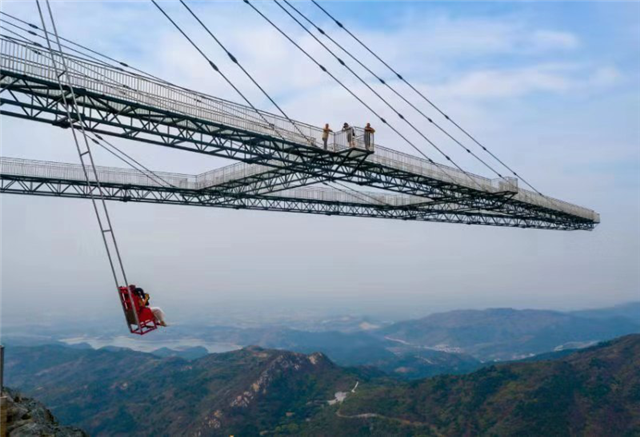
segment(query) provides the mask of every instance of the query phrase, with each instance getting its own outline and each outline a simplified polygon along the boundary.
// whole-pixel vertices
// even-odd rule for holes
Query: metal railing
[[[301,187],[270,194],[272,196],[308,200],[398,206],[409,205],[419,203],[423,204],[430,202],[422,197],[399,194],[392,194],[372,192],[362,192],[358,194],[351,194],[328,188],[318,187]],[[0,175],[22,177],[81,182],[85,181],[81,165],[77,164],[4,157],[0,157]],[[142,174],[136,170],[110,167],[103,167],[97,166],[98,176],[103,185],[112,184],[156,188],[168,187],[156,179]],[[202,190],[203,181],[205,176],[209,172],[198,175],[190,175],[167,172],[155,172],[153,173],[176,187],[187,190]],[[90,179],[95,182],[95,175],[91,175]]]
[[[58,180],[81,181],[85,180],[81,164],[60,163],[56,162],[3,157],[0,157],[0,174],[18,176]],[[97,166],[98,178],[102,184],[112,184],[133,185],[149,187],[167,187],[159,180],[133,169],[103,167]],[[153,172],[173,186],[185,189],[195,189],[196,185],[195,176],[176,173],[162,172]],[[93,182],[97,181],[95,175],[91,172],[88,178]]]
[[[422,197],[402,194],[373,192],[367,191],[358,191],[357,194],[330,188],[316,187],[304,187],[300,188],[295,188],[273,194],[279,197],[285,197],[293,199],[301,199],[343,203],[354,203],[379,206],[391,206],[396,207],[409,206],[419,204],[427,204],[431,201]]]
[[[198,189],[208,188],[225,184],[234,181],[265,173],[276,170],[272,167],[254,164],[249,164],[241,162],[208,171],[196,176],[196,182]]]

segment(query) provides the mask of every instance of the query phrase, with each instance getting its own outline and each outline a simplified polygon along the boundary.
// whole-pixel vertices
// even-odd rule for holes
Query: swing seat
[[[158,325],[155,317],[150,308],[141,306],[139,300],[135,298],[133,304],[131,302],[128,287],[119,287],[119,293],[123,309],[131,334],[143,335],[157,329]],[[138,323],[136,322],[135,313],[138,317]]]

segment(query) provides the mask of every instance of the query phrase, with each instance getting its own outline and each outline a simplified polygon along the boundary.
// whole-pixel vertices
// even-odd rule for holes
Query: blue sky
[[[253,301],[258,297],[280,301],[344,302],[345,309],[357,312],[377,311],[384,307],[417,312],[466,307],[507,306],[553,308],[582,308],[639,299],[640,293],[640,2],[369,2],[325,2],[321,3],[542,192],[601,212],[603,222],[593,233],[569,233],[388,222],[121,204],[111,206],[128,263],[140,283],[146,283],[172,312],[181,309],[174,290],[202,299],[204,309],[224,301]],[[24,309],[19,288],[39,296],[43,311],[63,311],[67,300],[114,310],[106,264],[89,205],[78,201],[3,196],[2,201],[2,295],[5,308]],[[316,124],[350,122],[361,126],[372,117],[241,2],[189,2],[197,12],[293,118]],[[149,2],[52,2],[61,34],[178,83],[238,102],[238,97],[224,84]],[[77,162],[68,132],[3,117],[1,155]],[[228,163],[118,140],[117,144],[154,169],[199,172]],[[344,71],[271,2],[253,2],[386,116],[389,112]],[[261,108],[274,110],[208,39],[177,2],[162,4]],[[294,2],[354,54],[370,61],[376,72],[387,74],[309,2]],[[409,116],[468,170],[491,176],[407,110]],[[38,20],[33,2],[2,2],[3,9],[31,22]],[[409,152],[393,133],[379,128],[378,143]],[[82,299],[88,286],[96,291],[97,299]],[[101,165],[119,165],[107,156],[98,155]],[[425,144],[420,144],[428,154],[438,155]],[[191,254],[187,263],[178,254]],[[405,92],[402,83],[390,82]]]

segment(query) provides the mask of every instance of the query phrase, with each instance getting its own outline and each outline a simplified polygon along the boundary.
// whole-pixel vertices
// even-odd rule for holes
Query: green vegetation
[[[496,365],[462,376],[440,376],[410,384],[366,390],[348,398],[340,409],[340,416],[319,415],[302,430],[314,435],[383,435],[386,431],[394,435],[460,435],[464,434],[554,436],[577,435],[597,436],[606,435],[640,435],[640,335],[632,335],[571,354],[558,360]],[[356,418],[363,415],[375,415],[375,418]],[[366,424],[373,428],[362,433]]]
[[[127,350],[101,350],[73,349],[60,346],[14,347],[7,350],[7,382],[45,402],[62,422],[77,425],[95,436],[128,434],[145,435],[333,436],[530,435],[561,436],[640,435],[640,335],[631,335],[553,359],[492,365],[465,375],[445,375],[409,382],[400,382],[370,368],[350,369],[338,367],[321,353],[309,355],[251,347],[223,354],[215,354],[189,361],[175,357],[163,358]],[[337,392],[347,392],[345,401],[330,405]],[[355,393],[351,392],[357,380],[359,384]]]

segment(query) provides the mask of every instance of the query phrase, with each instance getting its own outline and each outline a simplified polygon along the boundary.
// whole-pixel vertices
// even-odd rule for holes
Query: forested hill
[[[462,435],[627,436],[640,436],[640,335],[631,335],[579,351],[558,360],[507,364],[492,366],[464,376],[440,376],[412,383],[361,391],[347,398],[337,412],[326,411],[304,427],[304,432],[310,435],[434,435],[455,436]]]
[[[7,350],[7,383],[36,397],[50,407],[61,421],[79,426],[93,436],[132,435],[140,436],[225,435],[253,436],[287,422],[302,421],[314,415],[340,392],[349,392],[357,382],[364,383],[370,379],[370,375],[379,376],[382,372],[363,370],[357,371],[340,368],[319,353],[309,355],[250,347],[238,351],[211,355],[192,361],[176,358],[161,358],[153,355],[126,350],[115,351],[111,350],[74,349],[63,346],[50,345],[35,347],[16,347]]]

